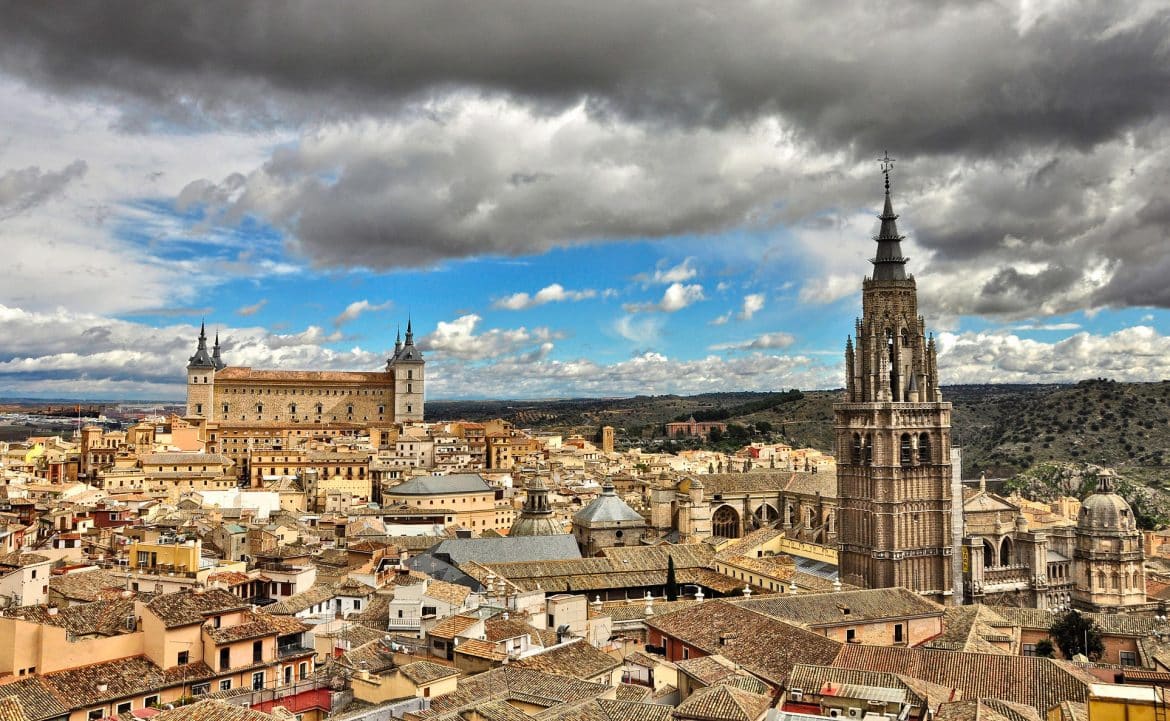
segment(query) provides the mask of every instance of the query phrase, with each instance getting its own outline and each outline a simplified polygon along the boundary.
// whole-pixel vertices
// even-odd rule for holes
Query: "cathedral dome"
[[[573,515],[574,526],[593,526],[610,524],[633,523],[644,523],[646,519],[617,496],[613,484],[607,480],[603,486],[602,493],[584,508]]]
[[[1113,491],[1111,476],[1103,474],[1100,478],[1097,491],[1083,502],[1078,520],[1078,530],[1087,531],[1136,531],[1136,522],[1130,506],[1122,497]]]

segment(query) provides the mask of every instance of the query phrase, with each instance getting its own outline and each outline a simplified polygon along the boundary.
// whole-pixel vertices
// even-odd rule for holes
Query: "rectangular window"
[[[105,717],[105,713],[103,709],[96,709],[88,712],[87,717],[88,721],[99,721]]]
[[[121,714],[130,712],[132,708],[132,702],[124,702],[118,704],[116,708],[116,713]]]
[[[219,665],[221,671],[230,669],[230,648],[221,648],[219,654]]]
[[[1021,652],[1023,656],[1036,656],[1036,644],[1024,643],[1026,644],[1022,644],[1022,648]]]
[[[252,674],[252,686],[253,690],[261,690],[264,688],[265,674],[262,672],[256,672]]]
[[[178,651],[178,657],[177,661],[178,665],[187,665],[189,662],[189,651]]]
[[[254,641],[253,646],[253,663],[259,663],[263,661],[263,646],[262,641]]]
[[[856,634],[855,629],[847,629],[846,634],[846,639],[848,643],[852,643],[856,642]]]
[[[299,677],[302,679],[307,679],[308,675],[308,668],[306,662],[299,663]]]
[[[219,690],[230,690],[232,686],[231,679],[224,679],[219,682]]]
[[[159,705],[160,701],[160,697],[158,695],[146,696],[144,703],[146,707],[155,707]]]
[[[191,692],[193,696],[204,695],[210,693],[210,683],[202,683],[198,684],[191,685]]]
[[[1123,666],[1137,666],[1138,664],[1137,654],[1135,652],[1121,651],[1120,654],[1120,664]]]
[[[903,624],[895,624],[894,631],[894,643],[901,643],[904,641],[903,634]]]

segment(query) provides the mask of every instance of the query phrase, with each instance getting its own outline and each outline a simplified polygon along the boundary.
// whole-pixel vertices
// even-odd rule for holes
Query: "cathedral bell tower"
[[[890,194],[890,170],[894,161],[887,156],[881,159],[886,194],[871,276],[863,281],[862,316],[856,322],[856,341],[847,339],[845,353],[846,384],[845,401],[834,405],[839,507],[839,570],[841,581],[866,588],[903,586],[945,604],[953,593],[953,569],[950,403],[941,401],[935,343],[917,309],[916,284],[912,275],[908,276]]]

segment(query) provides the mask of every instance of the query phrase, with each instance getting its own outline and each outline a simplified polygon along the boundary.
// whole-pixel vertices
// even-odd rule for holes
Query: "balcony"
[[[277,652],[278,659],[285,659],[293,657],[306,655],[315,653],[314,649],[305,646],[301,641],[294,644],[284,644],[278,645]]]
[[[388,629],[405,630],[418,630],[420,627],[420,618],[397,618],[391,617],[388,621]]]
[[[1017,564],[1008,566],[992,567],[984,570],[983,577],[984,586],[991,585],[1011,583],[1028,583],[1030,576],[1030,567],[1026,564]]]

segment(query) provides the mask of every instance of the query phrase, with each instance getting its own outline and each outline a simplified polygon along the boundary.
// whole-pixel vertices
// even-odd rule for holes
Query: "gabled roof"
[[[209,615],[231,611],[251,608],[249,604],[223,589],[212,589],[204,592],[184,591],[156,596],[145,607],[159,618],[167,628],[203,623]]]
[[[698,690],[677,706],[674,712],[674,717],[680,719],[692,719],[700,721],[756,721],[771,705],[771,697],[752,693],[727,685],[718,685]]]
[[[439,495],[463,493],[494,493],[494,489],[478,474],[473,473],[442,476],[420,476],[388,489],[384,493],[385,497],[428,495]]]
[[[613,670],[621,665],[620,661],[597,649],[583,639],[579,639],[515,661],[516,666],[588,680]]]
[[[69,709],[57,694],[54,688],[39,676],[20,678],[21,679],[0,685],[0,696],[15,699],[23,709],[24,714],[28,721],[42,721],[46,719],[54,719],[68,714]]]
[[[945,610],[943,606],[905,588],[889,588],[867,589],[826,594],[772,595],[767,597],[732,601],[737,605],[763,614],[812,627],[829,626],[897,618],[925,616],[942,616]]]

